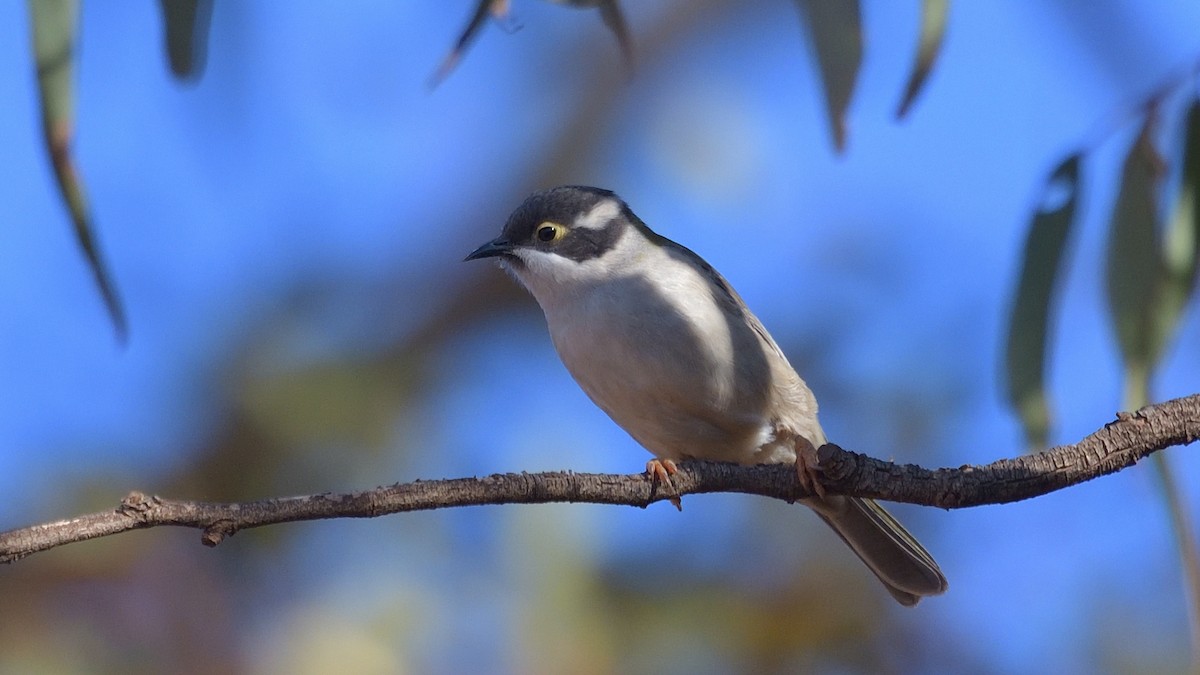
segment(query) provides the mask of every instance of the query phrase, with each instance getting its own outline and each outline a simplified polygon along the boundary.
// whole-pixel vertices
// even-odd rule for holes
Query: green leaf
[[[164,23],[164,35],[166,49],[171,70],[176,77],[182,79],[197,75],[202,72],[206,58],[208,37],[212,8],[212,0],[160,0]]]
[[[72,218],[76,238],[86,258],[119,338],[123,342],[128,331],[122,307],[95,240],[82,183],[71,157],[70,148],[74,130],[74,100],[73,93],[74,49],[79,10],[79,0],[28,0],[33,33],[33,43],[41,103],[44,138],[61,194]]]
[[[1124,409],[1135,410],[1151,401],[1150,377],[1195,287],[1198,233],[1196,199],[1197,182],[1200,178],[1200,114],[1194,101],[1186,116],[1183,173],[1173,214],[1160,245],[1157,209],[1160,181],[1166,169],[1152,142],[1155,112],[1151,110],[1125,161],[1122,185],[1111,224],[1108,257],[1109,298],[1125,365]],[[1165,453],[1156,453],[1152,461],[1160,478],[1164,500],[1179,549],[1191,611],[1190,624],[1194,648],[1200,644],[1200,563],[1192,520],[1177,479]]]
[[[797,4],[807,27],[825,91],[825,100],[834,146],[840,153],[845,147],[847,132],[846,116],[861,64],[863,40],[859,2],[855,0],[797,0]]]
[[[442,82],[456,66],[472,42],[477,38],[485,20],[491,15],[500,18],[506,16],[508,12],[508,0],[478,0],[476,7],[466,26],[452,49],[447,55],[432,77],[429,85],[431,89]]]
[[[1200,249],[1200,180],[1200,101],[1193,101],[1187,113],[1184,125],[1183,173],[1174,208],[1165,232],[1163,255],[1165,271],[1163,298],[1159,312],[1159,329],[1166,341],[1174,334],[1183,313],[1195,290]]]
[[[1110,311],[1126,372],[1126,399],[1143,397],[1148,384],[1149,373],[1161,349],[1163,338],[1157,319],[1157,311],[1161,301],[1165,271],[1159,241],[1157,199],[1160,179],[1163,173],[1163,162],[1153,144],[1154,115],[1149,113],[1137,138],[1131,146],[1124,163],[1120,190],[1111,216],[1107,256],[1107,288]]]
[[[455,68],[469,46],[478,36],[485,20],[490,15],[498,19],[507,18],[509,11],[509,0],[479,0],[471,17],[452,50],[445,58],[431,79],[430,88],[436,87]],[[598,9],[605,24],[614,34],[628,69],[632,74],[633,66],[633,48],[628,28],[617,0],[548,0],[553,3],[577,8]]]
[[[628,71],[632,74],[634,63],[634,55],[631,37],[617,0],[600,0],[597,4],[603,21],[614,35],[626,64]]]
[[[926,82],[943,44],[949,9],[949,0],[924,0],[922,8],[921,28],[916,59],[906,87],[904,96],[896,114],[898,119],[905,116]]]
[[[1034,214],[1027,234],[1020,278],[1010,320],[1006,356],[1007,389],[1010,403],[1020,416],[1031,448],[1042,448],[1047,446],[1051,419],[1045,388],[1046,355],[1050,344],[1050,318],[1059,274],[1078,202],[1081,155],[1075,152],[1062,161],[1047,180],[1043,198],[1043,207]],[[1056,197],[1066,197],[1059,203],[1046,203]]]
[[[552,3],[582,9],[598,8],[603,22],[615,36],[628,70],[632,75],[633,69],[633,48],[628,28],[621,11],[618,0],[547,0]]]

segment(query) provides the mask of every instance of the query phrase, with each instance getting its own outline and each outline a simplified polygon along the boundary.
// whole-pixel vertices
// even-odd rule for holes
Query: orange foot
[[[656,458],[647,462],[646,467],[646,472],[652,479],[656,485],[664,485],[669,487],[673,492],[675,489],[671,480],[671,476],[675,475],[678,471],[677,465],[673,460]],[[681,498],[677,495],[669,498],[669,501],[680,511],[682,511]]]
[[[819,480],[821,472],[816,448],[806,439],[802,437],[797,437],[797,450],[795,467],[800,484],[808,493],[823,499],[825,495],[825,491]]]

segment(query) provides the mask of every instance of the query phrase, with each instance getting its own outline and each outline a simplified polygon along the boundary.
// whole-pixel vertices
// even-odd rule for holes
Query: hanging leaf
[[[74,64],[74,48],[79,9],[78,0],[28,0],[33,33],[33,41],[45,141],[60,191],[72,219],[76,238],[86,258],[120,340],[124,341],[127,330],[124,312],[95,240],[82,184],[69,152],[74,130],[73,68]]]
[[[507,17],[509,10],[509,0],[480,0],[467,26],[451,51],[431,79],[430,87],[435,87],[455,68],[472,41],[478,36],[484,22],[489,14],[499,20]],[[617,0],[548,0],[554,3],[579,8],[598,8],[605,24],[613,33],[616,38],[629,72],[633,71],[633,50],[630,34]]]
[[[634,55],[632,41],[628,29],[617,0],[599,0],[598,5],[603,22],[611,30],[615,37],[629,73],[632,74],[634,67]]]
[[[553,3],[583,9],[598,8],[603,22],[612,32],[617,41],[628,69],[632,74],[633,66],[633,48],[628,28],[617,0],[547,0]]]
[[[916,58],[910,77],[906,86],[904,96],[896,114],[898,119],[905,116],[926,82],[942,46],[948,17],[949,0],[923,0],[921,23],[921,30]]]
[[[1130,173],[1134,173],[1136,183],[1147,184],[1148,195],[1138,195],[1126,215],[1142,217],[1151,225],[1135,222],[1127,223],[1124,240],[1117,244],[1117,215],[1109,248],[1109,298],[1114,297],[1114,268],[1123,253],[1116,246],[1129,245],[1140,264],[1146,265],[1146,279],[1140,282],[1147,295],[1140,313],[1124,306],[1124,318],[1145,323],[1133,324],[1146,331],[1140,340],[1121,336],[1122,316],[1114,311],[1123,354],[1126,359],[1126,393],[1123,406],[1129,411],[1151,403],[1150,376],[1162,355],[1195,288],[1196,260],[1200,254],[1200,227],[1196,210],[1196,191],[1200,185],[1200,109],[1194,100],[1184,120],[1183,173],[1170,221],[1166,223],[1161,248],[1158,244],[1157,199],[1160,179],[1166,170],[1151,141],[1154,111],[1147,115],[1146,125],[1126,160],[1126,174],[1122,178],[1121,196],[1125,197]],[[1162,486],[1163,498],[1180,554],[1188,600],[1194,645],[1200,645],[1200,555],[1196,549],[1195,528],[1175,471],[1165,453],[1157,453],[1152,460]],[[1128,342],[1146,352],[1129,353]],[[1138,211],[1150,211],[1149,218]],[[1118,197],[1118,213],[1123,199]]]
[[[452,49],[432,77],[429,86],[433,88],[440,84],[458,64],[470,44],[477,38],[485,20],[491,15],[499,19],[507,17],[509,9],[509,0],[478,0],[476,7],[467,25]]]
[[[1157,223],[1157,196],[1164,163],[1153,144],[1154,113],[1150,113],[1125,159],[1120,189],[1111,218],[1107,254],[1107,286],[1110,311],[1126,371],[1126,401],[1145,398],[1150,369],[1157,358],[1163,339],[1156,317],[1161,298],[1165,270],[1162,262]]]
[[[212,0],[160,0],[164,23],[164,35],[166,49],[171,70],[176,77],[182,79],[197,75],[203,71],[206,59],[208,35],[212,8]]]
[[[846,116],[861,63],[863,42],[859,0],[796,0],[808,30],[823,84],[826,105],[834,146],[838,152],[844,150],[847,134]]]
[[[1046,355],[1051,343],[1050,317],[1056,292],[1057,282],[1079,198],[1079,174],[1081,155],[1075,152],[1060,163],[1045,185],[1041,207],[1033,216],[1026,239],[1022,269],[1010,322],[1006,355],[1007,388],[1010,403],[1021,418],[1031,448],[1044,448],[1048,443],[1051,416],[1045,390]]]
[[[1200,101],[1193,101],[1187,113],[1184,125],[1183,173],[1174,208],[1165,233],[1163,255],[1165,270],[1163,298],[1159,312],[1159,329],[1165,340],[1174,334],[1184,310],[1195,290],[1200,249],[1200,191]]]

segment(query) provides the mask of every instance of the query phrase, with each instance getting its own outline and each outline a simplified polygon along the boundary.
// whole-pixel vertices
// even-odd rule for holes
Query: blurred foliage
[[[470,45],[478,36],[489,16],[499,21],[510,21],[511,0],[477,0],[471,16],[459,37],[431,79],[431,86],[436,86],[450,74],[462,59]],[[628,27],[624,18],[617,0],[548,0],[557,4],[580,8],[594,8],[598,10],[604,23],[615,36],[627,66],[632,71],[633,66],[633,46]]]
[[[916,56],[912,72],[904,91],[904,95],[895,115],[898,119],[906,116],[923,88],[942,47],[949,13],[949,0],[923,0],[921,28]]]
[[[1139,119],[1139,130],[1127,150],[1119,179],[1119,191],[1110,215],[1106,253],[1106,281],[1109,315],[1124,367],[1123,409],[1134,410],[1152,402],[1151,381],[1195,289],[1200,248],[1194,202],[1200,152],[1194,68],[1190,68],[1134,106],[1133,114]],[[1053,339],[1051,308],[1068,233],[1076,216],[1076,196],[1081,186],[1078,175],[1081,152],[1068,155],[1047,181],[1045,192],[1068,195],[1063,205],[1034,214],[1027,237],[1024,261],[1010,322],[1006,368],[1009,397],[1022,422],[1033,450],[1046,447],[1052,430],[1046,391],[1047,354]],[[1200,558],[1193,533],[1195,524],[1163,452],[1153,458],[1182,558],[1192,619],[1193,646],[1200,664]],[[1171,139],[1180,145],[1178,166],[1171,166],[1158,150],[1157,130],[1166,96],[1180,89],[1188,99],[1178,112],[1179,123]],[[1172,216],[1168,221],[1161,206],[1173,197]],[[1102,137],[1113,135],[1117,129],[1104,128]],[[1177,185],[1173,195],[1166,194],[1168,185]],[[1170,171],[1176,172],[1178,181],[1167,180]]]
[[[74,77],[76,54],[77,28],[81,4],[79,0],[28,0],[43,119],[44,141],[64,202],[74,226],[74,232],[114,326],[119,341],[125,342],[128,331],[127,317],[110,271],[99,248],[82,181],[71,153],[75,125],[74,114]],[[173,73],[182,78],[198,74],[203,67],[211,0],[161,0],[168,57]]]
[[[1006,358],[1009,402],[1021,416],[1031,447],[1045,447],[1048,441],[1050,414],[1045,392],[1045,353],[1050,330],[1051,306],[1056,293],[1057,281],[1079,197],[1079,171],[1081,156],[1077,153],[1069,156],[1055,169],[1047,184],[1042,206],[1033,216],[1025,246],[1023,263],[1009,328]]]
[[[858,0],[796,0],[808,30],[809,43],[812,47],[824,87],[825,101],[834,146],[839,152],[845,149],[847,137],[846,117],[862,60],[863,45],[862,24]]]
[[[1163,340],[1169,340],[1177,329],[1188,304],[1197,287],[1197,272],[1200,267],[1200,206],[1197,202],[1200,190],[1200,99],[1190,101],[1183,124],[1183,139],[1181,180],[1171,218],[1167,224],[1163,242],[1163,258],[1164,277],[1159,304],[1160,308],[1156,330]]]
[[[1125,364],[1127,386],[1143,392],[1152,365],[1162,352],[1164,340],[1157,318],[1161,290],[1165,279],[1161,262],[1156,198],[1164,173],[1163,160],[1153,145],[1154,115],[1150,114],[1146,118],[1125,160],[1120,189],[1111,219],[1107,264],[1107,286],[1110,309],[1121,354]],[[1126,405],[1139,407],[1150,402],[1142,395],[1126,395]]]
[[[39,85],[41,92],[46,145],[65,204],[71,216],[77,238],[121,342],[129,332],[125,312],[97,242],[82,183],[69,152],[73,131],[74,57],[79,0],[28,0],[33,32]],[[846,116],[862,59],[862,29],[858,0],[796,0],[806,24],[824,86],[833,143],[839,151],[846,147]],[[198,78],[206,60],[212,0],[160,0],[167,58],[171,71],[180,79]],[[948,0],[925,0],[917,57],[897,116],[902,117],[923,87],[942,44],[948,12]],[[511,0],[478,0],[464,30],[430,80],[434,87],[454,70],[490,16],[502,21],[509,18]],[[550,0],[566,6],[595,9],[615,37],[631,74],[633,69],[633,40],[617,0]]]
[[[173,74],[180,78],[199,77],[203,71],[207,50],[207,41],[212,9],[213,0],[160,0],[164,23],[164,33],[167,56]]]
[[[1197,251],[1187,233],[1195,234],[1194,220],[1186,215],[1173,219],[1169,238],[1163,238],[1160,214],[1161,192],[1167,168],[1153,141],[1159,103],[1152,103],[1125,160],[1120,189],[1111,219],[1108,247],[1107,285],[1111,317],[1125,367],[1125,408],[1134,409],[1151,403],[1151,378],[1193,290]],[[1200,555],[1194,534],[1194,522],[1165,453],[1159,453],[1153,459],[1182,559],[1191,610],[1193,648],[1200,659]],[[1185,214],[1191,209],[1189,202],[1197,186],[1186,181],[1198,179],[1193,166],[1198,148],[1188,145],[1198,140],[1193,132],[1195,101],[1189,107],[1181,139],[1185,143],[1181,185],[1178,191],[1176,213]]]
[[[1166,180],[1173,166],[1157,150],[1156,132],[1163,92],[1159,90],[1137,107],[1141,122],[1127,153],[1119,181],[1120,188],[1110,218],[1106,263],[1109,311],[1125,369],[1126,383],[1123,406],[1134,409],[1149,402],[1150,375],[1164,353],[1195,290],[1197,262],[1200,257],[1200,230],[1193,200],[1200,176],[1200,134],[1196,98],[1190,97],[1173,138],[1179,143],[1178,181]],[[1006,359],[1009,399],[1020,415],[1033,446],[1045,445],[1050,429],[1045,390],[1046,352],[1053,338],[1051,306],[1072,222],[1077,218],[1077,194],[1081,187],[1078,168],[1087,151],[1068,154],[1047,180],[1042,192],[1057,201],[1036,210],[1029,226],[1024,259],[1009,328],[1009,348]],[[1176,184],[1171,219],[1165,219],[1160,205],[1167,201],[1166,188]],[[1171,81],[1167,90],[1193,87],[1190,77]],[[1116,131],[1104,129],[1105,138]]]
[[[119,340],[124,341],[127,333],[127,323],[123,307],[97,243],[82,182],[71,154],[71,145],[74,134],[74,90],[75,46],[80,4],[78,0],[28,0],[33,37],[34,54],[41,100],[44,141],[64,203],[72,220],[75,236],[91,270],[95,282],[112,320]]]
[[[499,19],[505,19],[509,10],[509,0],[478,0],[472,15],[462,33],[433,76],[431,82],[431,86],[435,86],[449,75],[457,65],[473,41],[478,35],[489,15]]]

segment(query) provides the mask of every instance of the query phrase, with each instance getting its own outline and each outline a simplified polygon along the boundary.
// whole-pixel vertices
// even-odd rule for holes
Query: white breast
[[[556,258],[537,271],[553,271],[560,284],[542,284],[543,274],[529,287],[545,311],[552,339],[565,365],[590,398],[645,447],[659,457],[675,459],[694,458],[741,462],[790,461],[795,457],[790,443],[776,444],[772,407],[775,401],[771,359],[776,358],[747,324],[728,315],[715,298],[713,283],[675,251],[647,242],[626,239],[643,235],[632,228],[611,253],[582,263]]]

